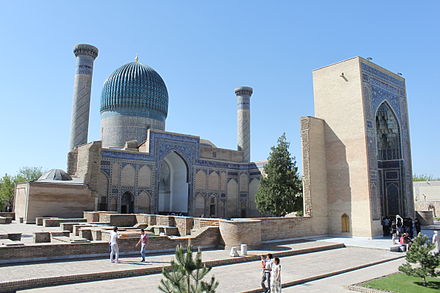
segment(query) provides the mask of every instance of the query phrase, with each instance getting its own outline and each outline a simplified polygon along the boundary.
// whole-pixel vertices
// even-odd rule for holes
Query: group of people
[[[120,236],[118,232],[118,228],[114,226],[114,228],[110,235],[109,246],[110,244],[110,261],[113,263],[118,263],[119,261],[119,249],[118,240]],[[145,262],[146,250],[148,241],[148,237],[147,234],[144,229],[141,229],[140,236],[140,238],[135,247],[139,247],[140,244],[140,246],[141,262]]]
[[[281,270],[280,259],[277,257],[273,258],[272,254],[268,254],[265,256],[261,256],[262,274],[262,278],[261,285],[264,292],[268,292],[275,293],[281,292]]]
[[[410,238],[416,237],[421,230],[421,226],[419,221],[416,217],[414,220],[410,218],[403,218],[398,215],[395,217],[385,217],[382,219],[383,235],[385,237],[390,236],[394,237],[393,240],[396,239],[406,232]]]
[[[398,215],[394,218],[382,218],[383,234],[385,237],[391,235],[392,239],[393,245],[398,244],[405,246],[407,252],[411,245],[413,240],[421,231],[421,224],[417,218],[413,220],[410,218],[403,218]],[[433,253],[440,254],[440,236],[438,235],[438,231],[434,231],[432,241],[435,247]]]
[[[395,218],[385,217],[382,220],[383,234],[384,237],[391,236],[393,245],[398,243],[406,247],[407,251],[411,244],[413,238],[417,236],[421,232],[421,227],[420,222],[416,219],[407,218],[403,218],[398,215]]]

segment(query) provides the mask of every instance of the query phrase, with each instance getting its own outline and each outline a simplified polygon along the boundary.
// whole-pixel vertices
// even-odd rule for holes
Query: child
[[[271,293],[277,293],[281,292],[281,270],[280,259],[276,257],[274,260],[274,263],[272,267],[271,278]]]

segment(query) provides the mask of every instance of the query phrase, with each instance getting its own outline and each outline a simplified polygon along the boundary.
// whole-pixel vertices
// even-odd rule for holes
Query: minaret
[[[84,44],[79,44],[74,47],[73,52],[77,58],[74,85],[71,132],[70,143],[70,152],[75,147],[87,143],[88,132],[89,114],[92,76],[94,59],[98,56],[98,49],[92,45]]]
[[[243,161],[246,162],[250,162],[250,98],[254,90],[250,87],[240,87],[235,89],[235,93],[237,97],[237,149],[244,152]]]

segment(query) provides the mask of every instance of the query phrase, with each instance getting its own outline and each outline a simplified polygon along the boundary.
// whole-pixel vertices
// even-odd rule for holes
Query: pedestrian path
[[[281,259],[282,271],[282,281],[283,283],[308,279],[321,275],[341,272],[350,268],[356,268],[377,262],[384,262],[403,255],[382,250],[377,250],[351,247],[345,248],[322,251],[309,254],[304,254],[282,257]],[[76,292],[95,292],[99,293],[118,292],[124,291],[129,292],[159,292],[158,287],[163,275],[159,274],[153,274],[145,276],[81,283],[28,290],[22,291],[30,293],[47,292],[61,292],[65,293]],[[217,292],[221,293],[248,292],[255,292],[252,290],[260,288],[261,276],[261,265],[259,261],[248,262],[214,267],[211,272],[220,283]],[[322,290],[317,292],[334,292]],[[290,292],[297,292],[293,290]]]
[[[118,278],[160,273],[164,266],[168,266],[171,260],[174,259],[174,254],[158,254],[149,256],[146,263],[140,263],[140,257],[123,257],[118,264],[112,263],[107,259],[56,261],[41,263],[35,263],[0,266],[0,288],[11,288],[16,289],[89,281]],[[259,259],[259,255],[271,252],[280,256],[309,253],[322,250],[337,249],[342,249],[343,245],[334,243],[314,241],[303,241],[299,242],[289,243],[279,243],[275,245],[266,246],[259,250],[248,250],[248,256],[244,257],[234,258],[229,256],[229,252],[224,250],[209,250],[202,253],[203,261],[212,266],[223,265],[231,263],[251,261]]]

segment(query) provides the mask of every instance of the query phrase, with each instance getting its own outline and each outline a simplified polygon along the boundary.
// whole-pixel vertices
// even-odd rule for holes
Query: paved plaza
[[[283,270],[282,276],[283,282],[299,280],[329,273],[334,273],[345,269],[354,268],[376,262],[385,261],[403,255],[381,250],[350,247],[312,253],[308,254],[289,256],[281,258]],[[162,277],[161,274],[152,274],[146,276],[116,279],[42,288],[22,291],[23,292],[119,292],[123,291],[136,292],[158,292],[157,288]],[[260,261],[253,261],[236,264],[214,267],[211,272],[219,282],[218,292],[245,292],[259,288],[261,276]],[[135,259],[124,259],[123,263],[118,265],[111,265],[106,261],[107,265],[101,261],[85,261],[82,267],[99,265],[100,266],[117,267],[126,266],[128,262],[133,262]],[[397,265],[387,266],[383,274],[389,273],[388,269],[392,272]],[[309,290],[309,286],[303,285],[298,286],[305,292],[314,292]],[[210,257],[215,252],[204,252],[204,259]],[[337,286],[337,282],[330,282],[327,286]],[[34,269],[39,269],[37,264]],[[158,264],[157,260],[152,263]],[[352,281],[346,280],[348,284]],[[62,271],[63,274],[67,272]]]
[[[238,259],[229,256],[229,251],[221,250],[203,250],[202,259],[214,266],[211,272],[219,282],[218,292],[254,292],[259,289],[261,276],[260,263],[255,256],[270,253],[281,254],[282,269],[282,282],[295,285],[285,288],[283,292],[349,292],[344,286],[395,272],[399,264],[403,262],[404,254],[389,252],[390,239],[382,238],[377,239],[338,237],[313,237],[268,243],[259,250],[249,250],[247,258]],[[35,280],[37,288],[24,290],[21,292],[119,292],[127,290],[131,292],[158,292],[159,283],[162,278],[160,272],[163,266],[168,266],[175,254],[169,252],[152,254],[147,257],[148,263],[141,263],[139,256],[121,256],[119,264],[111,264],[107,258],[82,259],[39,262],[19,263],[0,266],[0,286],[13,282],[24,284],[22,288],[31,288],[27,282]],[[23,234],[23,242],[32,243],[32,233],[38,231],[57,231],[60,227],[50,228],[33,225],[11,224],[9,225],[0,225],[0,232],[5,233],[20,230]],[[55,283],[61,285],[44,287],[45,280],[58,279]],[[429,234],[433,231],[423,231]]]
[[[211,273],[219,282],[218,292],[255,292],[259,289],[261,276],[260,262],[254,257],[271,252],[282,255],[282,282],[293,286],[284,288],[283,292],[351,292],[345,287],[351,284],[382,276],[397,271],[398,266],[404,261],[404,254],[389,252],[390,239],[386,238],[371,239],[356,237],[314,237],[269,243],[258,250],[249,250],[247,259],[236,259],[229,256],[229,251],[221,250],[203,250],[202,259],[214,265]],[[25,283],[31,280],[40,282],[36,288],[19,291],[20,292],[119,292],[127,290],[131,292],[158,292],[159,283],[162,278],[160,271],[162,267],[167,266],[174,257],[173,253],[158,253],[147,256],[148,263],[139,263],[139,257],[121,256],[119,264],[111,264],[107,258],[82,259],[10,264],[0,266],[0,285],[12,282]],[[23,242],[32,243],[32,233],[38,231],[57,231],[60,227],[50,228],[33,225],[14,224],[0,226],[0,232],[5,233],[20,230],[23,234]],[[44,287],[44,280],[58,277],[62,285]],[[422,230],[431,237],[432,230]],[[82,276],[87,276],[86,282],[80,282]],[[238,263],[228,264],[229,260]]]

